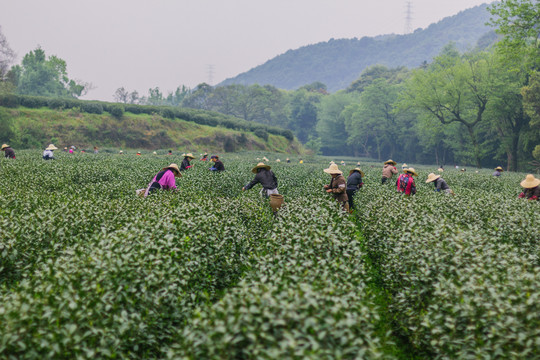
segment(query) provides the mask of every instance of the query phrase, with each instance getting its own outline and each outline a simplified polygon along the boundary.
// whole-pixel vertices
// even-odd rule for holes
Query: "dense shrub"
[[[101,104],[92,102],[83,102],[81,108],[82,110],[87,113],[96,114],[102,114],[103,112],[103,108]]]
[[[124,107],[121,105],[113,105],[115,106],[111,106],[109,111],[111,115],[118,119],[121,119],[124,113]]]
[[[3,94],[1,95],[0,96],[0,106],[6,107],[9,108],[14,108],[18,106],[19,106],[19,99],[16,95],[10,94]]]
[[[255,135],[264,140],[267,141],[269,135],[267,131],[263,129],[256,129],[254,132]]]

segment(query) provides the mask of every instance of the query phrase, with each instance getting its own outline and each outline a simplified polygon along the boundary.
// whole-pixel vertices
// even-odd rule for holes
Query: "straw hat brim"
[[[429,183],[434,181],[441,177],[440,175],[436,175],[432,177],[429,177],[428,175],[428,180],[427,178],[426,183]]]
[[[169,169],[174,171],[180,178],[182,175],[179,168],[177,164],[170,164],[169,166],[162,169],[162,170],[166,170]]]
[[[252,172],[256,174],[258,169],[263,168],[268,169],[266,170],[270,170],[272,168],[268,165],[264,164],[259,164],[253,168],[252,171]]]
[[[385,165],[388,164],[394,165],[394,167],[397,163],[395,161],[391,160],[386,160],[388,161],[384,162]]]
[[[500,167],[497,167],[493,170],[504,171],[504,169],[503,168],[499,166]]]
[[[405,172],[403,173],[410,173],[414,176],[418,176],[417,172],[413,169],[411,168],[406,169],[402,170]]]
[[[10,146],[6,144],[4,144],[1,146],[1,150],[3,150],[8,147]]]
[[[45,149],[48,150],[57,150],[58,148],[54,146],[49,146]]]
[[[195,159],[196,158],[192,155],[194,154],[189,153],[187,154],[185,154],[184,157],[191,158],[191,159]]]
[[[361,176],[364,177],[365,175],[363,171],[359,168],[357,168],[350,170],[349,175],[349,176],[352,175],[353,172],[356,171],[360,172]]]
[[[534,188],[540,185],[540,179],[536,179],[533,175],[532,177],[527,176],[525,180],[524,180],[519,184],[524,188]]]
[[[331,174],[337,174],[341,175],[343,172],[341,170],[335,169],[331,169],[330,168],[322,170],[326,173]]]

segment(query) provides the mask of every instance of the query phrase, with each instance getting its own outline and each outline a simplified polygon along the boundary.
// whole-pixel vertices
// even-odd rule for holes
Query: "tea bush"
[[[369,256],[377,268],[381,284],[391,299],[389,307],[400,331],[409,338],[418,350],[433,358],[534,358],[540,351],[540,308],[538,304],[540,276],[539,258],[540,228],[540,208],[538,203],[516,198],[523,174],[505,174],[505,179],[492,178],[489,174],[445,172],[444,177],[456,193],[455,197],[433,192],[433,187],[419,182],[418,195],[408,198],[396,194],[393,188],[380,186],[368,187],[361,192],[358,201],[362,210],[358,214],[366,239]]]
[[[2,182],[0,196],[0,359],[118,358],[251,359],[464,358],[536,358],[540,349],[539,268],[540,204],[517,199],[523,174],[505,174],[497,180],[487,171],[465,173],[447,171],[443,174],[457,196],[433,193],[433,186],[422,182],[430,170],[420,167],[417,196],[406,198],[395,193],[394,185],[380,186],[380,164],[363,164],[365,185],[356,196],[357,211],[352,217],[340,212],[338,205],[321,188],[331,178],[321,170],[328,166],[328,160],[307,157],[305,163],[271,163],[286,204],[274,217],[266,200],[261,199],[258,187],[242,193],[241,188],[254,177],[250,170],[264,154],[224,154],[225,172],[209,172],[210,163],[193,161],[194,167],[177,180],[179,192],[161,192],[145,199],[137,197],[134,190],[145,187],[158,170],[182,159],[177,156],[120,154],[56,154],[57,161],[42,161],[40,151],[18,151],[16,161],[0,160]]]

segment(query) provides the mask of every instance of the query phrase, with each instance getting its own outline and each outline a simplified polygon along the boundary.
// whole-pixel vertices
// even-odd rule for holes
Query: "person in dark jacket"
[[[220,161],[218,156],[217,155],[213,155],[212,157],[211,155],[211,161],[215,162],[214,163],[212,167],[209,169],[212,171],[224,171],[225,169],[225,168],[222,162]]]
[[[270,170],[271,168],[270,166],[260,162],[251,171],[256,174],[254,179],[252,181],[242,188],[243,191],[251,189],[255,185],[259,183],[263,186],[261,192],[265,197],[269,197],[272,194],[279,194],[277,189],[278,183],[277,179],[274,173]]]
[[[8,145],[7,144],[3,144],[1,147],[1,150],[5,152],[4,153],[5,158],[15,159],[15,153],[13,149]]]
[[[188,169],[192,167],[190,164],[191,159],[192,160],[196,158],[190,153],[184,155],[184,158],[181,164],[180,171],[183,171]]]
[[[427,178],[426,183],[428,183],[433,182],[435,189],[435,191],[440,192],[444,192],[448,194],[454,195],[454,193],[450,188],[444,179],[439,175],[435,175],[434,173],[430,173]]]
[[[355,168],[349,172],[349,175],[347,179],[347,185],[346,192],[348,197],[349,209],[351,213],[354,209],[354,196],[357,191],[364,185],[362,180],[365,175],[363,171],[359,168]]]
[[[329,185],[324,185],[324,188],[327,193],[331,193],[336,200],[340,203],[344,211],[349,212],[348,196],[347,195],[346,188],[347,186],[346,181],[338,167],[336,164],[331,164],[328,169],[324,169],[323,171],[333,176]]]
[[[525,198],[529,200],[533,200],[540,201],[540,179],[536,179],[533,174],[528,174],[524,180],[519,184],[525,189],[519,196],[519,198]]]

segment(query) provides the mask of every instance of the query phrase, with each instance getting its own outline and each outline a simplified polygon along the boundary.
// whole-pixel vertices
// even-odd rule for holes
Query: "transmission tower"
[[[411,1],[407,1],[406,4],[406,9],[405,26],[404,33],[407,34],[411,33],[412,31],[412,3]]]
[[[209,64],[208,66],[207,64],[207,72],[208,80],[208,84],[211,85],[213,84],[214,72],[214,66],[213,64]]]

